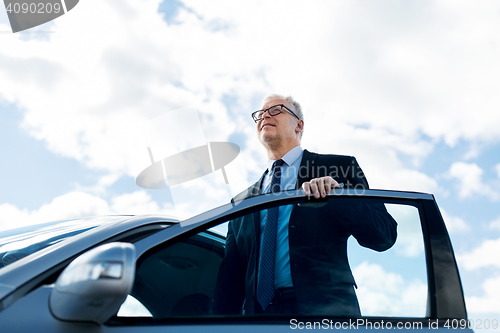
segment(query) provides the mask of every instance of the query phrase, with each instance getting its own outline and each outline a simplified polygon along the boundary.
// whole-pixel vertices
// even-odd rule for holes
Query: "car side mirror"
[[[49,306],[52,314],[56,319],[67,321],[90,322],[101,324],[117,313],[121,305],[131,291],[134,282],[135,272],[135,247],[129,243],[120,243],[116,242],[103,245],[86,252],[77,258],[66,267],[59,277],[50,295]]]

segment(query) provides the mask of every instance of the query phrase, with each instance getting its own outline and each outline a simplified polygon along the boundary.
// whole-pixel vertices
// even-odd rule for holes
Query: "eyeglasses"
[[[266,111],[267,112],[268,112],[270,116],[275,116],[283,112],[283,107],[287,110],[292,114],[298,119],[300,120],[300,119],[294,112],[284,105],[282,104],[278,104],[280,105],[274,105],[267,109],[261,110],[256,111],[252,113],[252,117],[255,122],[257,122],[262,119]]]

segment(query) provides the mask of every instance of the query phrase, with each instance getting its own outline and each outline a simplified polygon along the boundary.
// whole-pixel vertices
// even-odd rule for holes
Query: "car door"
[[[367,191],[361,194],[345,192],[320,200],[311,199],[298,194],[284,193],[265,196],[226,206],[182,223],[136,244],[139,254],[135,284],[129,299],[108,323],[131,332],[140,327],[146,331],[158,331],[172,327],[197,330],[207,327],[219,330],[234,330],[234,326],[272,329],[337,328],[434,329],[455,321],[456,327],[466,328],[466,311],[458,271],[447,232],[432,195],[377,191]],[[317,303],[303,312],[275,316],[249,311],[245,307],[249,300],[241,288],[249,288],[241,272],[222,271],[220,265],[227,252],[226,236],[234,238],[235,226],[240,232],[245,223],[250,225],[248,239],[238,239],[238,258],[244,261],[243,266],[232,262],[234,270],[258,266],[247,264],[252,260],[258,260],[258,250],[249,248],[259,243],[259,229],[261,220],[272,205],[291,211],[288,242],[293,283],[297,294],[302,292],[296,288],[305,288],[314,295],[307,302]],[[339,282],[349,281],[351,275],[353,284],[361,312],[361,316],[345,316],[342,311],[332,310],[322,297]],[[393,219],[397,224],[397,238],[393,245],[381,245],[381,237],[370,223],[378,219]],[[220,312],[217,308],[218,293],[235,295],[241,305],[237,311]],[[225,274],[242,279],[236,287],[223,278]],[[307,279],[312,286],[301,286],[299,279],[309,275],[315,277]],[[347,255],[348,268],[342,266],[343,246]],[[308,260],[296,261],[293,253],[298,253]],[[314,262],[314,266],[304,266],[304,262]],[[302,241],[295,241],[297,232]]]

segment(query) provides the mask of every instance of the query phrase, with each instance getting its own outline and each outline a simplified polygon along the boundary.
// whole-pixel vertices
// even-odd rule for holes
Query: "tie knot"
[[[281,159],[274,162],[272,168],[271,173],[271,177],[270,192],[279,192],[281,189],[280,185],[281,181],[281,168],[280,168],[284,163],[285,162]]]
[[[285,162],[281,159],[277,160],[273,163],[272,169],[274,169],[278,167],[281,167]]]

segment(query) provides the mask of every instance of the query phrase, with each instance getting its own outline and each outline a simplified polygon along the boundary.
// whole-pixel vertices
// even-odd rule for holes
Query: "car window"
[[[410,201],[401,202],[355,197],[332,197],[319,201],[295,200],[276,206],[283,219],[278,221],[274,287],[278,290],[270,304],[274,306],[291,298],[296,305],[284,315],[307,315],[351,317],[367,316],[425,317],[428,291],[424,245],[419,209]],[[137,263],[135,283],[129,299],[123,305],[117,317],[151,317],[157,319],[201,317],[254,316],[268,315],[269,309],[263,310],[257,299],[257,286],[259,279],[260,245],[264,236],[260,230],[267,220],[268,211],[272,206],[265,209],[252,211],[197,232],[168,242],[145,253]],[[270,314],[280,314],[279,309]],[[282,250],[284,244],[289,247]]]
[[[422,231],[418,209],[412,205],[390,204],[385,204],[387,210],[398,223],[398,237],[396,242],[389,250],[382,252],[372,251],[359,245],[352,236],[349,240],[348,245],[349,261],[358,287],[356,291],[360,305],[362,314],[366,316],[424,317],[426,313],[427,295],[427,274]]]
[[[216,281],[221,260],[224,255],[224,247],[225,241],[224,237],[213,231],[207,230],[155,251],[149,255],[145,256],[137,268],[134,286],[131,296],[145,306],[138,316],[150,316],[143,310],[145,309],[156,318],[167,318],[188,313],[194,315],[205,315],[209,313],[214,295]],[[130,308],[133,301],[129,299],[121,308]],[[121,312],[133,316],[137,315],[124,310]]]

